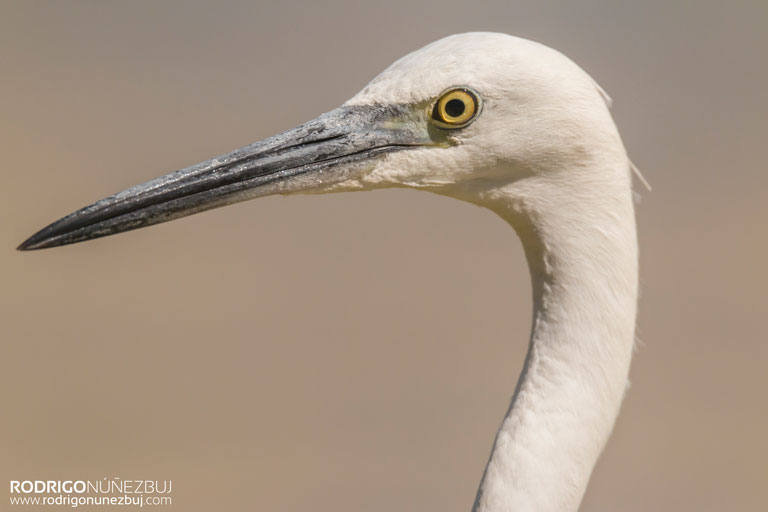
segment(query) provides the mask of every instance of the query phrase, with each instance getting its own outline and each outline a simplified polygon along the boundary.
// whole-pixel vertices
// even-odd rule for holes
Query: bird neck
[[[591,183],[581,194],[576,187],[563,187],[563,194],[542,194],[541,189],[552,185],[532,180],[484,193],[484,203],[512,225],[521,239],[531,272],[534,310],[529,350],[508,411],[500,428],[475,501],[474,512],[529,511],[574,511],[578,509],[594,466],[611,431],[625,391],[634,341],[637,289],[637,249],[635,223],[629,178],[625,168],[606,171],[612,176],[610,183]]]

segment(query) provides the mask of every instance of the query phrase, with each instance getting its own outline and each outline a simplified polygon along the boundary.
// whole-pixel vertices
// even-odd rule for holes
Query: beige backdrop
[[[440,1],[389,0],[384,2],[3,2],[0,15],[0,142],[2,182],[0,189],[0,338],[0,484],[13,479],[76,478],[173,479],[175,510],[354,511],[468,511],[499,421],[505,411],[524,356],[530,320],[529,278],[518,240],[501,220],[474,206],[424,193],[398,191],[258,200],[144,230],[54,250],[19,254],[14,246],[45,224],[112,192],[292,127],[340,104],[396,58],[446,34],[479,29],[513,33],[559,48],[590,72],[615,98],[614,114],[631,155],[655,188],[642,193],[638,217],[642,253],[641,345],[632,367],[632,386],[612,438],[595,471],[583,511],[763,511],[768,509],[768,336],[763,325],[768,307],[767,173],[768,2]]]

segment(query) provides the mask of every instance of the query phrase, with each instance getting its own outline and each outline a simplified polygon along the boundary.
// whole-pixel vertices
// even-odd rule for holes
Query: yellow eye
[[[459,128],[468,124],[475,116],[478,110],[478,99],[474,92],[467,89],[460,88],[451,90],[443,94],[434,105],[432,112],[432,120],[439,126],[446,128]]]

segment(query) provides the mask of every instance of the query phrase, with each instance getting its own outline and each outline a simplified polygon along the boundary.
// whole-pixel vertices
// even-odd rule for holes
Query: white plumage
[[[502,34],[474,33],[449,36],[398,60],[342,107],[294,130],[122,192],[79,211],[47,227],[20,246],[26,250],[70,243],[157,223],[245,199],[272,194],[317,193],[395,187],[411,187],[461,199],[493,210],[514,228],[523,244],[532,280],[534,312],[529,351],[510,406],[499,429],[474,505],[475,512],[563,512],[577,510],[595,463],[611,431],[624,394],[634,340],[638,273],[636,236],[629,161],[607,107],[608,97],[585,72],[561,54],[540,44]],[[455,106],[456,119],[471,112],[468,122],[434,118],[445,91],[458,91],[464,102]]]
[[[353,104],[422,101],[452,86],[466,84],[481,92],[484,102],[482,114],[458,136],[461,143],[444,151],[418,150],[388,155],[369,173],[345,187],[409,186],[454,197],[492,209],[516,230],[524,246],[531,273],[535,308],[529,352],[510,408],[501,425],[474,505],[477,512],[528,511],[575,511],[579,506],[593,467],[611,431],[624,393],[634,340],[637,287],[637,248],[631,186],[630,163],[600,90],[586,73],[563,55],[540,44],[502,34],[476,33],[447,37],[397,61],[348,103]]]

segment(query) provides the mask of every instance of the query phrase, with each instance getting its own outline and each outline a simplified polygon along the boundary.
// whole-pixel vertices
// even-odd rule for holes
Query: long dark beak
[[[318,189],[347,179],[371,164],[371,160],[378,155],[411,147],[431,144],[429,134],[410,119],[412,111],[406,106],[359,106],[339,108],[292,130],[131,188],[90,205],[55,222],[33,235],[19,246],[18,250],[31,250],[59,246],[105,236],[164,222],[214,208],[260,196]]]

